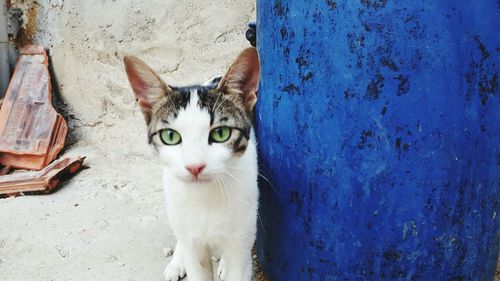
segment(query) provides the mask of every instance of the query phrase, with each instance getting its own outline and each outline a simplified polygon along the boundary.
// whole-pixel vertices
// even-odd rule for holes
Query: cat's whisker
[[[243,182],[241,181],[242,180],[232,174],[226,170],[227,171],[224,171],[225,174],[229,176],[235,181],[236,181],[237,184],[243,184]]]
[[[259,171],[258,172],[258,176],[263,178],[268,184],[279,198],[281,200],[283,200],[283,198],[274,185],[270,180],[269,178],[268,178],[263,174]],[[239,181],[240,184],[241,182],[241,180],[237,177],[227,171],[225,171],[225,175],[226,174],[235,180]],[[241,173],[240,171],[239,173]]]
[[[220,183],[218,178],[214,178],[215,183],[218,189],[219,189],[221,193],[222,195],[222,189],[220,187]]]
[[[263,223],[261,218],[259,210],[257,208],[257,217],[260,224],[265,234],[266,232],[266,231]],[[241,182],[241,180],[236,177],[232,174],[227,171],[224,171],[224,173],[233,178],[233,179],[238,181]],[[270,183],[268,179],[264,177],[268,182],[272,185],[272,183]],[[275,190],[273,186],[273,188],[277,193],[276,189]],[[260,176],[260,173],[259,174]]]
[[[223,198],[223,199],[227,201],[228,199],[223,187],[223,179],[218,177],[215,177],[215,179],[216,183],[220,190],[222,194]]]
[[[265,175],[260,172],[258,172],[258,175],[261,177],[267,182],[274,187],[272,183]]]
[[[282,201],[283,199],[281,196],[281,195],[271,181],[265,176],[260,172],[258,172],[258,175],[264,179],[269,185],[278,196]]]
[[[260,215],[259,209],[257,209],[257,217],[262,229],[265,234],[266,232],[266,231]]]
[[[223,182],[222,187],[222,188],[225,192],[225,188],[227,185],[227,183],[223,177],[221,177],[221,181]]]
[[[229,187],[228,183],[224,177],[220,177],[220,178],[222,182],[222,183],[221,187],[225,194],[226,194],[226,191],[225,190],[228,185]]]

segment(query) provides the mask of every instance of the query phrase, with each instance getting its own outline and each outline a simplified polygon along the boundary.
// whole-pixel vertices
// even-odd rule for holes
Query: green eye
[[[214,142],[221,143],[226,141],[230,138],[232,130],[231,128],[225,126],[221,126],[221,127],[214,128],[210,133],[210,139]]]
[[[177,131],[170,129],[163,129],[165,130],[161,130],[159,134],[160,136],[161,141],[166,145],[176,145],[180,143],[181,141],[181,136]]]

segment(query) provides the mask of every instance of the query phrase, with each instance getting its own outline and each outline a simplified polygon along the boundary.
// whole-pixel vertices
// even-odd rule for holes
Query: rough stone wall
[[[222,74],[241,49],[249,45],[244,36],[247,22],[255,19],[255,1],[216,0],[212,1],[190,0],[183,1],[167,0],[142,1],[136,0],[38,0],[9,0],[9,25],[11,35],[18,44],[32,43],[44,45],[50,54],[54,77],[72,133],[68,143],[94,147],[102,152],[127,156],[147,154],[145,127],[140,110],[136,105],[123,68],[122,57],[127,54],[137,55],[153,67],[168,84],[177,85],[201,82],[217,74]]]

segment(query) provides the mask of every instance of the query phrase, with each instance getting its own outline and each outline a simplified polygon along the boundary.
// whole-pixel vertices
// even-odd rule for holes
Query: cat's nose
[[[194,164],[186,165],[185,167],[190,173],[196,177],[199,175],[206,166],[206,164],[204,163],[200,163],[198,164]]]

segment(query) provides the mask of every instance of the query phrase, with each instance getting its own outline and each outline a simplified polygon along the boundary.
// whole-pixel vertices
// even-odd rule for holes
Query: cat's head
[[[124,63],[130,84],[147,123],[149,143],[154,146],[161,160],[171,173],[179,179],[186,182],[207,182],[221,176],[245,154],[249,143],[252,126],[253,109],[257,99],[257,91],[260,70],[257,52],[255,48],[247,48],[239,55],[222,78],[214,79],[205,84],[185,87],[173,87],[164,82],[154,71],[138,58],[133,56],[125,56]]]

